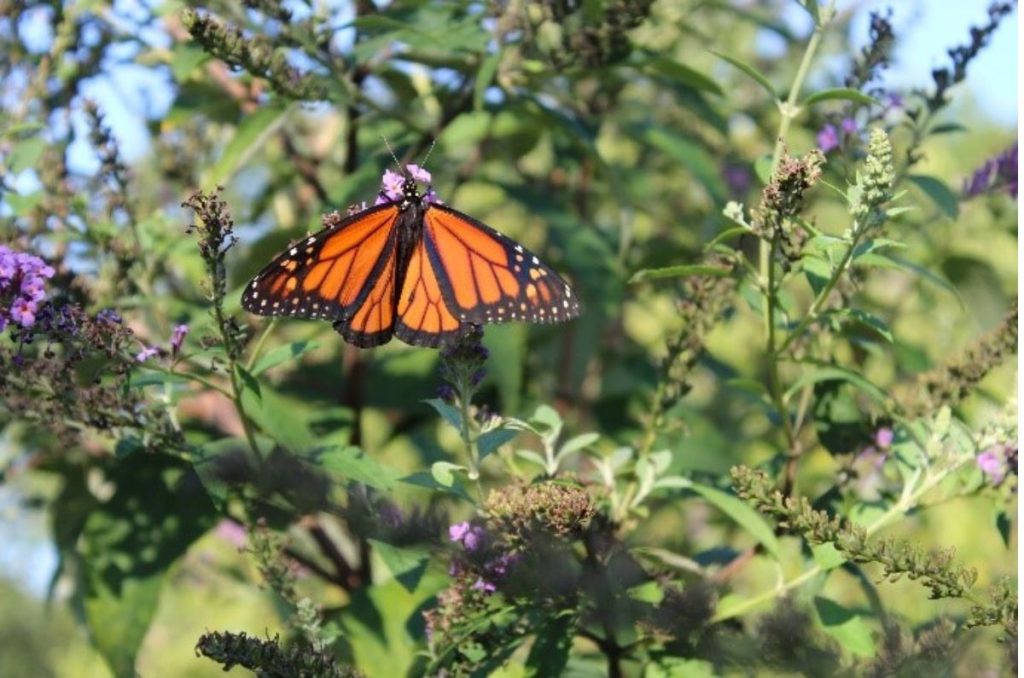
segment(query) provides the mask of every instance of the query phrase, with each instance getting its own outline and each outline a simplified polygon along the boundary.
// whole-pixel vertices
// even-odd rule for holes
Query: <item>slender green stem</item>
[[[859,240],[855,237],[850,244],[829,280],[812,302],[805,315],[776,350],[775,356],[781,355],[807,328],[817,317],[818,312],[848,268]],[[855,223],[854,232],[858,229]]]
[[[246,363],[245,368],[251,372],[262,350],[262,348],[266,340],[272,332],[277,323],[278,318],[274,317],[266,325],[257,340]]]

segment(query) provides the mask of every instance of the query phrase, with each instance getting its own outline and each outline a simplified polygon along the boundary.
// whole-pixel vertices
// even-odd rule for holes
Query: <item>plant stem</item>
[[[763,312],[763,321],[768,362],[768,385],[770,397],[782,421],[788,458],[785,473],[785,494],[789,494],[792,490],[798,456],[796,444],[799,431],[792,427],[784,399],[778,368],[778,350],[776,346],[775,308],[777,304],[775,270],[772,258],[777,246],[777,237],[769,241],[762,239],[759,244],[759,267],[760,279],[765,288],[765,302]],[[803,110],[798,103],[802,88],[822,39],[835,13],[836,0],[831,0],[827,8],[820,12],[820,22],[816,25],[808,43],[789,91],[786,101],[778,103],[781,117],[772,156],[771,174],[775,173],[781,160],[790,126]]]

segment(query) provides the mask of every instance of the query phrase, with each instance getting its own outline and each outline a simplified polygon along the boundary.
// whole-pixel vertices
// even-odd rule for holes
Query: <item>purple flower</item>
[[[492,583],[481,578],[478,578],[472,586],[473,589],[488,594],[496,592],[496,586]]]
[[[27,298],[20,298],[15,300],[10,309],[10,316],[13,321],[26,328],[30,327],[34,324],[36,317],[37,306],[35,301]]]
[[[818,133],[816,138],[818,146],[825,154],[839,147],[840,143],[840,138],[837,130],[835,126],[831,124],[826,124]]]
[[[453,542],[461,542],[470,529],[470,524],[466,522],[456,524],[449,526],[449,540]]]
[[[897,92],[889,92],[886,96],[884,101],[886,109],[901,109],[903,106],[903,98],[901,94]]]
[[[245,547],[247,543],[247,532],[245,527],[234,521],[225,519],[220,521],[217,525],[214,533],[220,538],[240,549]]]
[[[748,166],[736,163],[727,163],[722,170],[722,175],[726,184],[734,195],[741,196],[746,194],[753,184],[753,176]]]
[[[474,526],[467,522],[449,526],[449,541],[461,543],[465,550],[469,552],[474,552],[481,548],[486,537],[486,532],[481,526]]]
[[[1001,455],[998,453],[1002,451],[1002,446],[997,445],[987,449],[977,456],[976,461],[979,468],[992,484],[997,485],[1001,483],[1006,473]]]
[[[850,116],[841,120],[841,130],[847,135],[852,136],[857,134],[859,130],[859,126],[856,120]]]
[[[430,172],[419,166],[414,164],[410,164],[405,166],[406,168],[412,178],[416,181],[421,183],[430,184],[432,181],[432,176]]]
[[[445,204],[438,197],[436,193],[433,189],[427,191],[424,197],[426,201],[432,204]]]
[[[117,324],[122,324],[122,319],[118,313],[112,309],[104,309],[96,314],[96,319],[106,323]]]
[[[41,302],[45,299],[45,279],[54,276],[54,269],[37,256],[22,252],[16,252],[4,246],[0,246],[0,330],[4,329],[11,321],[24,328],[31,327],[36,321]]]
[[[894,433],[892,429],[887,427],[882,427],[877,430],[875,434],[875,445],[882,450],[888,449],[892,444],[894,437]]]
[[[988,193],[1003,190],[1016,200],[1018,189],[1018,146],[1015,144],[997,156],[988,160],[972,173],[970,177],[964,181],[963,191],[965,200]]]
[[[145,347],[145,348],[137,354],[136,359],[139,363],[144,362],[155,356],[159,354],[159,348],[153,346]]]
[[[171,351],[172,357],[177,357],[184,340],[189,331],[189,327],[184,324],[179,324],[173,329],[170,341]]]
[[[382,184],[381,195],[392,201],[398,200],[402,197],[405,178],[399,173],[386,169],[382,177]]]

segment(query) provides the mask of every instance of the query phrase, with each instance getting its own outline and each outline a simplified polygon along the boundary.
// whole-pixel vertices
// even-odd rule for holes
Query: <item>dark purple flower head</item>
[[[744,164],[734,163],[726,163],[722,170],[723,179],[733,195],[740,196],[744,195],[749,191],[753,184],[753,174],[748,166]]]
[[[496,592],[496,586],[492,583],[479,577],[474,583],[472,587],[475,590],[488,594]]]
[[[973,198],[988,193],[1004,191],[1016,200],[1018,189],[1018,144],[1014,145],[993,158],[989,159],[974,171],[964,182],[963,192],[966,199]]]
[[[103,309],[96,314],[96,319],[103,322],[114,324],[122,324],[122,317],[115,311],[112,309]]]
[[[856,135],[859,131],[859,126],[857,122],[854,118],[848,117],[841,120],[841,127],[844,134],[851,136]]]
[[[184,340],[189,331],[189,327],[185,324],[179,324],[173,329],[170,341],[171,351],[172,357],[177,357],[179,353]]]
[[[827,153],[839,147],[840,143],[840,137],[838,131],[834,125],[830,124],[826,124],[818,133],[816,138],[818,146],[822,152]]]

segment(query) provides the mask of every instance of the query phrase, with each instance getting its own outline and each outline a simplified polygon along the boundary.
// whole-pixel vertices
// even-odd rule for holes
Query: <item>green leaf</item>
[[[219,160],[206,174],[202,181],[202,185],[210,189],[226,183],[253,156],[284,122],[290,108],[274,104],[264,107],[244,117],[222,153]]]
[[[692,276],[705,276],[727,277],[732,274],[725,269],[715,266],[700,264],[680,265],[651,269],[643,269],[636,272],[627,283],[632,284],[643,281],[668,278]]]
[[[662,656],[646,666],[642,678],[716,678],[721,674],[716,671],[714,663],[706,660],[696,659],[686,659],[674,656]]]
[[[482,434],[478,437],[476,442],[480,457],[482,459],[491,454],[501,446],[517,437],[520,431],[506,428],[498,428]]]
[[[135,657],[157,608],[161,589],[168,569],[194,541],[211,527],[215,518],[214,508],[194,471],[180,460],[157,454],[131,455],[117,464],[108,479],[116,488],[111,499],[91,512],[85,521],[79,544],[83,579],[82,608],[93,645],[108,662],[114,674],[120,676],[135,676]]]
[[[778,541],[772,529],[763,516],[737,497],[713,487],[701,484],[680,476],[672,476],[660,479],[655,485],[656,488],[675,488],[689,490],[697,494],[724,513],[759,541],[774,558],[779,559]]]
[[[335,446],[322,450],[313,450],[311,455],[319,466],[330,472],[338,474],[352,481],[361,483],[385,491],[393,490],[399,475],[398,471],[382,464],[356,446]]]
[[[429,472],[419,472],[400,478],[400,482],[413,486],[446,493],[468,501],[473,501],[460,484],[456,483],[450,486],[441,485]]]
[[[767,185],[771,181],[773,170],[773,159],[772,154],[766,154],[759,157],[754,164],[754,170],[756,175],[763,185]]]
[[[493,81],[502,57],[502,50],[499,50],[488,55],[483,61],[478,69],[476,79],[474,85],[473,108],[477,111],[482,110],[486,91]]]
[[[777,539],[771,527],[765,519],[751,507],[735,496],[722,491],[716,488],[697,483],[693,483],[690,489],[727,515],[750,534],[765,547],[765,550],[775,558],[779,559],[779,547]]]
[[[280,364],[297,358],[305,353],[313,350],[319,347],[318,343],[314,341],[299,341],[276,347],[261,358],[251,370],[252,376],[257,376],[270,369]]]
[[[549,617],[537,630],[535,639],[525,663],[527,675],[539,678],[562,675],[568,661],[576,630],[576,621],[573,615],[564,613],[553,617]]]
[[[826,286],[832,275],[832,265],[822,257],[813,255],[805,255],[801,261],[801,269],[807,279],[808,283],[816,295],[820,293]]]
[[[722,89],[713,79],[686,65],[662,56],[652,56],[640,65],[644,68],[690,88],[711,93],[721,97],[724,93]]]
[[[856,308],[843,308],[830,311],[821,315],[824,317],[833,317],[837,316],[844,319],[849,319],[873,331],[890,343],[894,341],[892,333],[886,322],[872,314],[864,310]]]
[[[907,270],[948,292],[956,298],[962,308],[966,309],[966,304],[959,291],[948,279],[930,269],[905,259],[887,254],[871,253],[862,256],[856,261],[858,265]]]
[[[548,405],[539,405],[530,418],[530,423],[539,428],[543,428],[550,432],[560,432],[563,424],[561,417],[555,409]]]
[[[246,416],[257,425],[260,430],[287,450],[299,454],[310,451],[316,446],[317,440],[310,429],[309,424],[311,412],[305,403],[282,395],[268,384],[259,380],[239,365],[235,365],[242,384],[241,403]]]
[[[439,461],[432,464],[431,469],[431,474],[436,481],[444,487],[449,488],[453,486],[455,481],[454,471],[464,471],[468,469],[464,466],[444,461]]]
[[[208,61],[211,57],[208,53],[201,48],[193,44],[185,44],[179,43],[174,47],[170,65],[173,77],[176,82],[181,82],[185,80],[201,65]]]
[[[938,135],[968,131],[967,127],[959,123],[953,122],[936,125],[928,130],[928,135]]]
[[[662,127],[648,127],[642,133],[648,144],[676,160],[694,176],[717,202],[724,202],[728,193],[718,168],[718,162],[709,152],[693,141],[672,130]]]
[[[372,548],[371,552],[376,561],[371,570],[373,574],[375,584],[382,584],[395,579],[407,591],[411,593],[417,589],[427,568],[428,562],[428,552],[421,548],[397,547],[375,539],[367,539]]]
[[[944,182],[934,177],[925,175],[909,175],[907,178],[929,197],[942,212],[951,219],[956,219],[959,212],[959,202],[957,198]]]
[[[822,544],[812,545],[810,547],[814,561],[824,572],[835,568],[846,562],[846,558],[838,551],[832,543],[827,542]]]
[[[1010,548],[1011,527],[1012,529],[1011,521],[1005,510],[1001,509],[997,511],[995,518],[995,524],[1001,538],[1006,548]]]
[[[754,67],[740,59],[714,50],[709,50],[714,54],[740,70],[752,78],[774,99],[779,98],[767,77]]]
[[[17,174],[36,165],[46,147],[46,140],[40,136],[33,136],[17,141],[7,156],[5,163],[10,174]]]
[[[816,25],[820,25],[821,22],[818,3],[817,0],[798,0],[798,4],[805,8],[812,18]]]
[[[488,365],[489,378],[493,380],[498,390],[502,411],[514,412],[519,410],[522,389],[528,332],[526,325],[521,323],[510,323],[499,325],[491,325],[485,328],[484,343],[492,355],[500,355],[502,360],[492,360]]]
[[[567,440],[560,448],[556,456],[560,459],[591,446],[599,440],[600,436],[596,433],[591,432],[578,435]]]
[[[834,365],[821,365],[801,375],[786,392],[785,397],[787,401],[808,384],[814,384],[825,381],[840,380],[849,382],[883,408],[887,406],[888,398],[881,389],[859,374],[850,370]]]
[[[876,99],[858,90],[847,88],[829,88],[810,95],[802,102],[802,106],[808,107],[824,101],[843,100],[849,101],[866,105],[881,105]]]
[[[863,616],[859,615],[831,600],[819,596],[814,598],[814,605],[824,630],[852,655],[860,657],[868,657],[875,656],[876,650],[872,629]]]
[[[458,409],[439,399],[436,398],[423,401],[435,409],[441,417],[451,425],[458,431],[462,431],[461,415]]]
[[[665,594],[660,583],[656,580],[652,580],[628,589],[626,594],[632,599],[641,602],[649,603],[653,605],[659,604],[664,598]]]

